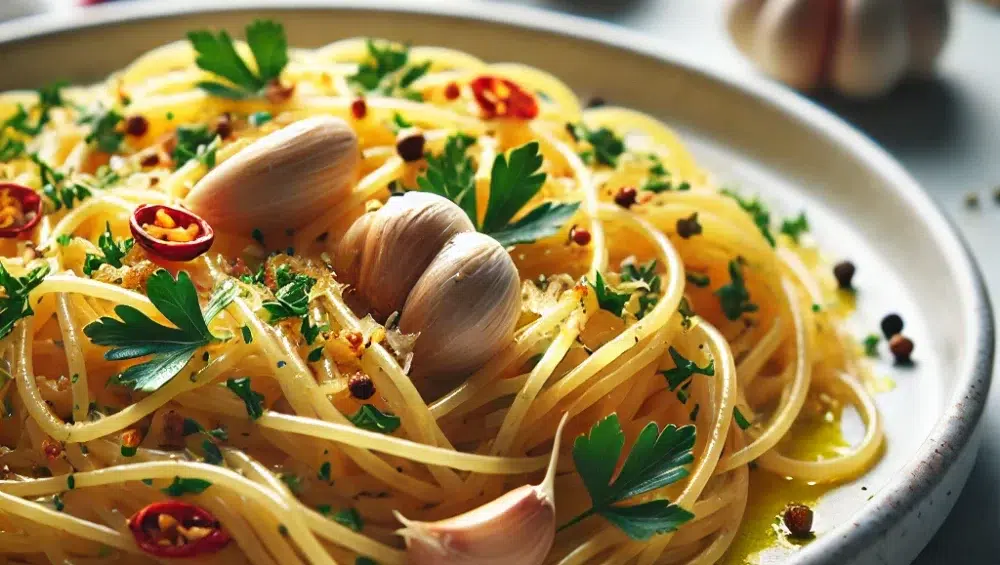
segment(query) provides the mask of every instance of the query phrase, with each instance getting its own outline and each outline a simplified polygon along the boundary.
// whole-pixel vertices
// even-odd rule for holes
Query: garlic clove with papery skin
[[[377,319],[383,320],[393,312],[402,310],[413,287],[444,246],[455,234],[474,231],[474,226],[462,209],[448,199],[434,194],[421,192],[409,192],[403,195],[391,197],[380,209],[373,213],[366,231],[356,278],[351,278],[352,272],[343,273],[346,282],[355,284],[361,297],[368,303]],[[346,238],[340,243],[345,246],[357,245],[355,241]],[[349,255],[351,250],[343,246],[338,254]]]
[[[909,38],[907,33],[905,13],[892,2],[881,0],[844,0],[839,26],[840,32],[834,43],[832,59],[829,69],[829,79],[840,91],[853,96],[879,95],[900,80],[907,71],[910,63]]]
[[[493,238],[477,232],[466,232],[455,235],[434,259],[412,289],[400,316],[399,330],[405,333],[419,333],[413,352],[412,376],[416,378],[427,377],[430,381],[420,388],[424,396],[432,398],[448,390],[456,377],[465,377],[510,343],[521,308],[520,278],[516,267],[506,250]]]
[[[247,236],[255,229],[269,230],[304,225],[338,204],[349,195],[356,180],[360,161],[357,135],[343,119],[327,116],[317,116],[295,122],[255,141],[208,172],[192,189],[185,198],[184,205],[210,223],[215,229]]]
[[[395,512],[396,517],[406,527],[396,532],[405,538],[407,548],[407,564],[415,565],[541,565],[551,549],[555,536],[555,508],[554,481],[562,432],[568,417],[564,414],[556,433],[549,465],[542,484],[521,486],[484,505],[458,516],[435,522],[412,521]]]

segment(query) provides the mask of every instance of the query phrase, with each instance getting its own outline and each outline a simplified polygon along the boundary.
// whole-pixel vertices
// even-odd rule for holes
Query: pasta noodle
[[[24,91],[0,95],[0,157],[5,138],[25,149],[0,161],[0,182],[27,186],[43,197],[46,211],[34,229],[0,241],[5,277],[22,279],[39,266],[50,271],[21,298],[6,283],[1,321],[13,324],[0,343],[6,371],[0,372],[0,563],[101,563],[163,560],[138,543],[133,515],[160,501],[184,501],[210,512],[232,540],[220,552],[197,555],[197,563],[405,563],[408,557],[393,512],[429,522],[460,514],[542,477],[552,449],[559,451],[555,488],[557,535],[544,563],[717,563],[741,529],[755,472],[831,484],[861,475],[877,460],[884,439],[878,410],[866,387],[860,348],[843,333],[841,297],[826,266],[798,233],[773,234],[749,202],[720,191],[675,134],[653,117],[615,106],[584,107],[568,86],[544,71],[513,63],[491,64],[455,50],[349,39],[311,50],[292,49],[279,81],[295,90],[225,97],[202,86],[212,78],[187,41],[156,48],[100,84],[62,89],[62,99],[46,107]],[[491,358],[436,395],[414,375],[412,342],[388,319],[371,316],[333,264],[349,226],[402,191],[423,188],[434,157],[452,150],[458,135],[469,136],[474,223],[494,206],[497,163],[534,141],[545,177],[523,207],[572,203],[571,213],[548,232],[505,246],[521,278],[521,307],[513,336]],[[264,136],[310,116],[336,116],[349,124],[360,144],[359,170],[343,200],[282,233],[238,233],[217,228],[211,251],[178,263],[129,242],[139,204],[180,206],[205,176]],[[638,493],[627,504],[668,500],[692,515],[683,525],[642,538],[587,510],[591,495],[572,441],[553,445],[563,417],[568,435],[582,436],[614,413],[630,448],[646,424],[695,426],[692,458],[677,481]],[[213,289],[235,289],[224,307],[170,379],[148,389],[130,386],[126,375],[136,363],[97,342],[94,326],[137,316],[178,325],[146,290],[159,267],[189,274],[205,305]],[[815,408],[833,414],[853,405],[867,427],[863,440],[835,458],[799,461],[781,448]],[[268,301],[281,304],[275,272],[283,267],[315,278],[302,315],[280,322],[268,316]],[[184,127],[219,132],[182,163]],[[374,87],[357,78],[394,53],[403,60]],[[405,156],[395,130],[420,131],[421,155]],[[532,119],[506,116],[520,92],[538,107]],[[487,108],[470,85],[483,76],[494,82]],[[372,413],[398,423],[389,430],[360,418]],[[247,62],[263,55],[239,41],[235,49]],[[18,112],[39,120],[40,131],[27,134]],[[378,391],[369,399],[356,396],[356,378]],[[22,220],[20,204],[0,220]],[[265,60],[246,72],[265,72]]]

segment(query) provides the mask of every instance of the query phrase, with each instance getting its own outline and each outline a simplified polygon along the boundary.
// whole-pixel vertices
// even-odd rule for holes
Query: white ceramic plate
[[[705,167],[742,190],[761,192],[781,216],[807,209],[815,236],[832,258],[848,257],[858,265],[859,313],[854,321],[858,335],[877,329],[880,317],[891,310],[901,313],[916,344],[917,367],[906,371],[878,368],[896,381],[896,388],[876,398],[886,422],[888,446],[882,461],[867,476],[828,493],[817,510],[820,538],[794,554],[778,549],[764,553],[764,562],[852,564],[910,563],[945,518],[970,472],[979,443],[976,428],[988,391],[993,351],[993,326],[982,282],[961,241],[936,207],[899,165],[861,134],[798,95],[763,82],[733,80],[699,68],[698,63],[651,51],[648,38],[625,30],[575,18],[493,4],[439,2],[415,7],[413,1],[242,2],[202,1],[195,3],[129,3],[0,25],[0,90],[35,87],[59,78],[79,82],[99,79],[151,48],[183,37],[186,30],[223,27],[237,32],[253,17],[268,17],[283,21],[294,45],[317,46],[339,38],[368,35],[459,48],[491,61],[518,61],[551,71],[580,92],[657,115],[681,132]]]

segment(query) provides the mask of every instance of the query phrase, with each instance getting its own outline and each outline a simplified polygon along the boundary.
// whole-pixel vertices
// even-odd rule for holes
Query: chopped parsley
[[[65,105],[62,95],[61,89],[68,84],[64,80],[46,86],[36,91],[38,95],[38,102],[29,112],[23,105],[18,104],[14,115],[0,124],[0,134],[8,127],[24,135],[33,137],[38,135],[51,118],[50,113],[51,109]],[[34,125],[30,123],[31,113],[37,113],[37,119]]]
[[[54,507],[56,511],[61,512],[64,510],[65,506],[64,502],[62,498],[59,494],[55,494],[57,495],[53,495],[52,502]]]
[[[770,212],[756,195],[753,199],[745,199],[735,192],[728,189],[722,189],[720,193],[735,200],[741,208],[749,214],[763,236],[773,248],[776,244],[775,238],[770,230]]]
[[[251,344],[253,341],[253,335],[251,330],[248,325],[241,326],[241,331],[243,339],[246,344]]]
[[[660,193],[674,190],[681,191],[685,191],[690,190],[691,186],[687,181],[681,182],[676,185],[673,182],[671,173],[663,166],[662,162],[658,156],[654,154],[649,154],[648,158],[652,163],[648,170],[648,175],[646,179],[640,187],[642,191],[647,191],[659,194]]]
[[[864,352],[866,356],[874,358],[879,356],[878,347],[881,338],[878,334],[870,333],[862,341]]]
[[[49,266],[45,265],[35,268],[23,276],[18,277],[13,275],[0,263],[0,286],[3,290],[3,295],[0,299],[0,338],[6,337],[13,329],[16,322],[34,314],[29,302],[29,293],[37,287],[50,272]]]
[[[158,311],[176,327],[163,326],[132,306],[118,305],[114,310],[119,319],[104,317],[85,326],[84,332],[94,344],[112,347],[104,354],[105,360],[114,361],[151,357],[148,361],[131,366],[117,377],[120,382],[140,391],[153,392],[162,387],[184,368],[199,348],[224,340],[208,331],[208,323],[233,300],[237,293],[237,286],[227,280],[212,295],[204,311],[200,307],[196,289],[187,273],[181,270],[175,280],[168,271],[161,269],[152,274],[147,283],[147,295]]]
[[[327,461],[323,463],[320,467],[317,475],[319,479],[328,482],[331,480],[331,463]]]
[[[321,333],[328,331],[330,327],[328,323],[317,325],[313,324],[309,319],[308,316],[303,316],[300,330],[305,340],[307,345],[312,345]]]
[[[282,473],[279,478],[283,482],[284,482],[291,492],[298,495],[302,489],[302,479],[297,475],[290,473]]]
[[[169,497],[179,497],[188,494],[200,494],[212,486],[211,482],[200,479],[188,478],[183,478],[175,476],[172,483],[167,487],[160,490]]]
[[[24,154],[26,147],[24,143],[18,140],[8,138],[0,137],[0,162],[5,162],[10,161]]]
[[[655,305],[658,301],[661,290],[661,280],[660,276],[656,274],[657,261],[654,259],[641,266],[636,266],[633,262],[624,263],[621,274],[621,282],[641,281],[646,283],[649,288],[639,290],[640,295],[638,299],[639,307],[636,317],[641,320]]]
[[[91,125],[91,130],[85,138],[85,142],[94,146],[99,150],[105,153],[114,153],[120,151],[125,135],[118,127],[125,117],[114,109],[107,109],[102,106],[98,106],[83,115],[77,120],[80,125]]]
[[[233,41],[227,32],[221,31],[216,35],[209,31],[194,31],[187,34],[189,41],[197,54],[196,63],[198,67],[215,75],[226,82],[210,81],[200,81],[197,86],[213,96],[232,99],[243,99],[261,96],[269,84],[278,82],[281,73],[288,63],[288,48],[286,35],[282,24],[269,20],[256,20],[245,28],[246,40],[256,64],[256,72],[250,69],[237,52]]]
[[[689,302],[686,297],[681,299],[678,308],[678,313],[682,315],[681,327],[686,330],[690,329],[692,326],[692,319],[696,314],[691,307]]]
[[[72,240],[72,236],[68,234],[60,234],[56,239],[56,241],[59,245],[64,247],[70,245]]]
[[[596,272],[595,282],[589,284],[595,291],[599,307],[612,313],[621,317],[624,309],[632,294],[618,292],[606,285],[603,277],[600,272]]]
[[[735,421],[741,430],[746,430],[751,426],[751,422],[742,414],[738,407],[734,407],[733,412],[733,416]]]
[[[576,468],[587,490],[592,503],[590,508],[561,526],[561,530],[595,514],[602,516],[634,540],[646,540],[655,535],[671,532],[693,518],[693,513],[662,498],[628,506],[616,505],[684,479],[688,474],[687,466],[695,460],[692,453],[696,434],[695,426],[689,425],[679,428],[671,424],[660,431],[656,423],[651,422],[642,429],[631,448],[619,473],[615,474],[626,440],[617,415],[613,413],[595,424],[588,434],[577,437],[573,447],[573,456]]]
[[[251,126],[258,127],[272,120],[273,118],[272,113],[265,111],[259,111],[253,113],[248,116],[248,121]]]
[[[759,309],[758,305],[750,302],[750,295],[746,287],[742,271],[743,260],[739,258],[730,261],[728,266],[731,282],[717,289],[714,293],[719,299],[722,310],[727,319],[733,321],[737,320],[745,313],[755,312]]]
[[[370,93],[401,97],[421,102],[423,98],[421,93],[410,88],[417,80],[426,74],[431,65],[431,60],[418,64],[411,64],[409,46],[384,42],[380,44],[370,38],[366,43],[368,59],[360,64],[356,73],[348,77],[348,81],[360,93]]]
[[[709,276],[701,273],[691,272],[686,272],[686,280],[690,283],[696,287],[700,288],[704,288],[709,286],[711,282]]]
[[[274,270],[274,275],[277,288],[275,292],[275,300],[263,302],[262,307],[267,313],[269,323],[273,324],[284,319],[302,317],[308,315],[309,294],[317,279],[301,274],[293,273],[288,265],[281,265]]]
[[[674,368],[661,371],[667,381],[669,390],[674,391],[683,386],[696,374],[711,376],[715,376],[714,359],[710,359],[708,364],[704,367],[700,367],[694,362],[684,357],[678,350],[671,346],[668,351],[675,365]]]
[[[363,404],[359,410],[348,419],[357,427],[370,431],[386,434],[390,434],[400,427],[401,421],[399,417],[391,413],[381,411],[373,405],[369,404]]]
[[[590,164],[594,162],[611,167],[616,167],[620,156],[625,152],[625,144],[623,139],[616,136],[614,132],[606,127],[602,127],[596,130],[591,130],[584,123],[570,124],[566,126],[571,136],[577,141],[586,141],[592,148],[581,152],[580,156],[586,163]]]
[[[204,439],[202,443],[202,447],[205,462],[214,465],[222,465],[224,459],[218,446],[214,442],[209,439]]]
[[[178,169],[192,159],[196,160],[210,169],[215,166],[217,151],[221,143],[221,139],[205,125],[181,125],[176,130],[176,144],[172,153],[175,169]]]
[[[251,388],[251,379],[248,377],[230,378],[226,380],[226,387],[239,397],[244,402],[248,415],[251,420],[257,420],[263,415],[264,411],[263,402],[265,397]]]
[[[31,154],[30,159],[39,167],[39,175],[42,182],[42,192],[50,201],[52,209],[57,211],[63,208],[72,209],[76,203],[92,196],[91,187],[81,183],[74,183],[66,184],[66,175],[56,170],[36,154]]]
[[[320,345],[309,352],[307,358],[308,362],[314,363],[319,361],[323,358],[323,354],[322,354],[324,346]]]
[[[797,244],[799,243],[801,235],[809,231],[810,227],[804,211],[796,217],[791,219],[784,219],[779,232],[788,236]]]
[[[101,249],[103,256],[87,253],[83,265],[83,271],[85,275],[90,276],[103,265],[107,264],[120,269],[123,265],[122,260],[134,246],[134,238],[127,238],[119,242],[115,240],[110,227],[110,223],[106,222],[106,230],[98,237],[98,247]]]
[[[474,179],[476,168],[471,158],[466,155],[467,151],[475,142],[475,138],[462,134],[448,136],[442,153],[438,156],[431,154],[426,155],[427,171],[416,180],[421,191],[432,193],[447,198],[459,206],[472,221],[474,225],[478,225],[475,184]]]
[[[338,523],[356,532],[361,532],[364,526],[364,522],[358,511],[354,508],[346,508],[333,513],[331,505],[321,505],[317,507],[317,511]]]

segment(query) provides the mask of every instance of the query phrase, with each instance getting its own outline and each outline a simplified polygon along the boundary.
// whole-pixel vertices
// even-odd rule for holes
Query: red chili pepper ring
[[[529,120],[537,117],[539,110],[538,102],[533,95],[523,89],[516,83],[508,79],[491,76],[479,76],[472,81],[470,85],[476,100],[485,118],[490,119],[498,117],[503,117]]]
[[[42,217],[42,200],[39,194],[30,188],[14,183],[0,183],[0,238],[15,238],[24,233],[30,232]]]
[[[206,510],[191,503],[170,500],[151,504],[141,509],[129,519],[128,526],[141,550],[158,557],[171,558],[184,558],[217,552],[226,546],[231,538],[221,527],[216,518]]]
[[[157,204],[153,205],[145,204],[136,208],[130,221],[130,229],[136,241],[149,252],[170,261],[189,261],[208,251],[214,240],[214,230],[205,220],[192,212],[178,207]]]

